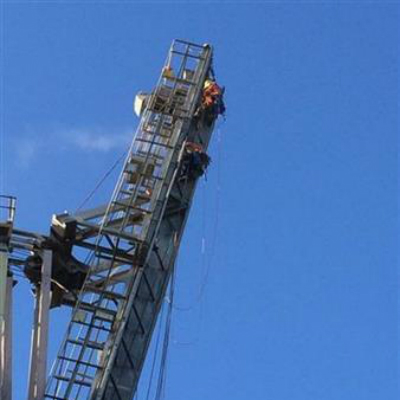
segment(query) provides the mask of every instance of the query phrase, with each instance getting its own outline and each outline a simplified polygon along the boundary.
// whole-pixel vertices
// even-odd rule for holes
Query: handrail
[[[15,217],[16,205],[16,197],[7,195],[0,195],[0,221],[5,221],[9,223],[13,223]],[[3,219],[3,214],[7,217]],[[1,210],[7,210],[5,211],[1,212],[3,211]]]

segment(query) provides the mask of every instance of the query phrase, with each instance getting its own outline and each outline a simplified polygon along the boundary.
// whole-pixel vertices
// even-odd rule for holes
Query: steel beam
[[[52,250],[44,250],[42,254],[42,264],[40,285],[37,290],[35,302],[34,319],[32,333],[31,353],[29,379],[28,394],[28,400],[42,400],[44,396],[46,379],[47,355],[48,334],[49,320],[49,314],[51,299],[51,276],[52,254]]]
[[[13,278],[8,275],[8,255],[7,250],[4,246],[0,251],[0,400],[12,400],[12,296]]]
[[[6,245],[0,243],[0,316],[1,320],[5,320],[6,308],[6,285],[8,266],[8,251]]]

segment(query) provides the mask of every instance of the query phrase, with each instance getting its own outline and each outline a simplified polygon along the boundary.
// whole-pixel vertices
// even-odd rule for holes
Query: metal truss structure
[[[53,216],[49,235],[41,235],[17,230],[12,226],[14,205],[10,199],[8,223],[0,225],[1,283],[7,274],[8,255],[17,249],[23,257],[12,256],[12,263],[24,266],[26,275],[36,286],[35,326],[33,331],[29,393],[32,400],[131,400],[134,396],[159,311],[170,279],[190,208],[198,176],[188,173],[186,149],[190,143],[206,152],[217,115],[205,115],[199,112],[205,80],[212,78],[212,48],[208,45],[199,45],[176,39],[172,44],[156,87],[147,97],[140,121],[111,200],[108,204],[72,215],[65,213]],[[56,306],[71,306],[72,310],[70,323],[46,385],[43,379],[46,369],[48,309]],[[4,286],[0,292],[5,294],[0,302],[1,332],[6,330],[6,295],[11,296]],[[6,365],[4,360],[0,371],[5,371]],[[9,379],[0,375],[1,383]],[[7,335],[2,334],[2,346]],[[7,385],[2,385],[5,394]]]

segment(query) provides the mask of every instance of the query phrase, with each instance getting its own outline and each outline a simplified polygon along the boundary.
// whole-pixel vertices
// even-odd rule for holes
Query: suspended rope
[[[75,211],[75,213],[79,212],[90,200],[99,189],[105,181],[111,174],[121,161],[125,159],[130,148],[129,146],[118,158],[115,162],[109,169],[102,177],[98,182],[92,191],[86,197]],[[98,245],[97,241],[95,249],[88,252],[85,258],[84,263],[88,265],[92,262],[94,258],[97,251]],[[105,216],[102,223],[103,225],[105,220]]]
[[[105,181],[126,156],[128,149],[126,149],[109,169],[102,177],[98,182],[94,188],[86,197],[78,207],[75,212],[77,212],[81,210],[88,202],[99,189]]]
[[[160,400],[165,397],[165,393],[167,370],[167,366],[168,352],[170,340],[171,332],[172,316],[173,306],[175,287],[175,267],[172,273],[169,288],[168,304],[167,313],[166,324],[161,358],[160,371],[158,378],[157,389],[156,393],[155,400]]]
[[[217,183],[216,193],[215,214],[212,237],[208,262],[206,260],[206,252],[205,224],[205,203],[203,210],[203,236],[201,246],[201,252],[204,265],[204,275],[199,287],[198,293],[193,303],[189,306],[174,306],[174,309],[181,311],[191,311],[203,298],[208,281],[211,267],[216,248],[218,235],[220,214],[221,181],[221,164],[222,144],[220,128],[218,128],[217,133]]]
[[[173,340],[174,345],[192,346],[199,342],[201,329],[203,325],[204,315],[203,299],[208,281],[212,262],[215,252],[217,241],[219,226],[220,203],[221,191],[221,171],[222,149],[221,131],[218,126],[217,131],[217,184],[215,208],[216,216],[214,219],[213,232],[208,260],[206,258],[206,216],[207,212],[206,191],[204,187],[203,194],[203,213],[202,230],[203,232],[201,244],[202,272],[204,272],[199,287],[199,291],[192,304],[188,306],[173,306],[175,310],[186,312],[191,311],[198,305],[200,305],[197,335],[195,339],[191,341],[187,341]]]
[[[156,362],[158,357],[161,334],[163,330],[163,326],[162,325],[164,317],[164,313],[165,307],[163,306],[160,313],[159,320],[159,325],[158,330],[155,347],[154,354],[149,381],[147,392],[146,400],[150,400],[150,397],[153,380],[154,375],[155,371]]]
[[[201,250],[200,248],[201,256],[201,279],[204,279],[207,267],[206,250],[206,228],[207,202],[206,193],[207,195],[206,186],[206,181],[203,181],[202,192],[202,221],[201,225],[202,227]],[[200,304],[199,317],[197,323],[198,328],[196,330],[197,334],[195,339],[190,341],[182,341],[173,339],[173,344],[183,346],[192,346],[198,343],[200,339],[200,333],[202,329],[203,323],[203,302],[199,299]],[[197,304],[197,300],[196,298],[192,305],[188,307],[181,307],[174,305],[174,309],[180,311],[190,311],[194,309]],[[176,275],[179,265],[177,263],[176,267]]]
[[[222,147],[221,132],[219,127],[217,133],[217,183],[216,194],[215,215],[213,229],[212,240],[210,248],[210,252],[208,262],[206,265],[206,269],[203,281],[199,291],[199,300],[203,296],[206,285],[207,285],[212,262],[213,260],[217,243],[219,226],[220,216],[221,185],[221,173]]]
[[[167,368],[168,352],[171,334],[173,303],[174,300],[176,267],[173,267],[171,274],[171,280],[168,286],[167,293],[162,304],[158,319],[158,331],[155,340],[153,358],[151,364],[147,387],[143,388],[145,392],[141,392],[141,388],[139,387],[135,394],[135,400],[142,398],[142,394],[145,395],[145,400],[161,400],[165,395],[165,388]]]

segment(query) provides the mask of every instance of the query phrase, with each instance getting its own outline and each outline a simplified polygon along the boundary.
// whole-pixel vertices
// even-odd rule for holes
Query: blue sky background
[[[17,227],[47,233],[52,213],[74,211],[125,149],[138,122],[131,109],[135,92],[153,88],[173,37],[215,45],[215,69],[220,83],[226,86],[227,119],[215,131],[211,152],[213,161],[207,180],[200,183],[180,254],[177,279],[177,307],[189,307],[189,311],[174,310],[166,399],[293,400],[398,400],[398,275],[397,266],[398,223],[397,209],[399,62],[399,2],[149,2],[110,2],[2,1],[1,6],[2,148],[1,173],[3,192],[18,196]],[[15,290],[15,399],[25,399],[32,304],[28,285],[21,279]],[[53,358],[64,331],[68,312],[54,311],[50,349]],[[88,206],[107,201],[116,178],[112,174]]]

